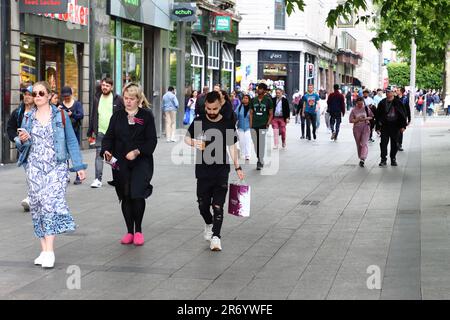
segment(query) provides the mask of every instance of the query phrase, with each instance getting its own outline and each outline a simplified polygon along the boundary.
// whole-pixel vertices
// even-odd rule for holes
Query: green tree
[[[429,64],[426,66],[418,68],[416,77],[417,79],[417,85],[419,88],[430,89],[442,89],[443,85],[442,68],[443,67],[432,64]],[[391,63],[387,66],[390,83],[395,85],[402,86],[409,86],[410,82],[410,66],[406,63]]]

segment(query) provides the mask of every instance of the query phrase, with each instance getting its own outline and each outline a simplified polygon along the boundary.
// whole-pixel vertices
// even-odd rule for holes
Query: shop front
[[[94,67],[91,71],[91,86],[98,90],[100,81],[107,76],[113,79],[115,92],[121,95],[123,86],[129,82],[136,82],[142,86],[149,101],[152,105],[156,120],[158,135],[161,129],[161,124],[160,102],[164,87],[163,83],[167,80],[163,75],[163,71],[166,61],[163,39],[168,38],[168,31],[173,29],[169,17],[171,2],[162,0],[152,1],[92,0],[93,19],[91,27],[91,36],[93,43],[91,54],[91,63]]]
[[[18,107],[21,102],[20,90],[38,81],[47,81],[53,91],[59,93],[63,86],[71,86],[74,98],[82,102],[85,112],[89,111],[89,58],[89,20],[90,16],[89,5],[89,0],[68,0],[66,10],[61,13],[39,13],[51,11],[48,6],[43,9],[39,4],[33,5],[32,11],[15,1],[10,2],[8,9],[10,16],[10,21],[2,33],[10,38],[10,45],[6,48],[11,53],[11,57],[7,63],[9,80],[6,80],[7,92],[11,96],[2,107],[3,115],[2,119],[3,129],[12,111]],[[7,162],[15,161],[16,155],[14,148],[8,141],[6,135],[3,135],[2,161]],[[86,118],[83,127],[87,126]]]
[[[291,97],[295,91],[299,89],[300,56],[300,52],[282,51],[276,51],[260,50],[258,53],[258,80],[264,80],[274,89],[279,88],[283,89],[288,97]]]

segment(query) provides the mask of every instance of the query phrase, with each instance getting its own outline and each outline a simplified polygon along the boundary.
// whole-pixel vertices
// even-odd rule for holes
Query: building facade
[[[75,98],[81,101],[85,112],[89,113],[89,101],[90,97],[89,76],[90,61],[89,54],[89,29],[90,7],[89,0],[69,0],[66,14],[45,14],[25,13],[17,1],[2,1],[2,55],[2,114],[1,124],[2,128],[1,155],[2,162],[10,162],[15,161],[16,157],[15,147],[10,143],[6,134],[6,124],[12,111],[18,107],[21,102],[20,89],[38,81],[48,81],[53,91],[59,92],[64,85],[72,87]]]

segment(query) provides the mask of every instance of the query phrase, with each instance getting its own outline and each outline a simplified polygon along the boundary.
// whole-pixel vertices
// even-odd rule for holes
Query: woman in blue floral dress
[[[75,230],[75,223],[67,205],[65,197],[69,174],[67,159],[71,159],[73,166],[72,171],[78,172],[80,179],[84,180],[86,165],[82,161],[78,143],[70,121],[66,113],[49,104],[50,94],[50,88],[46,82],[38,82],[33,87],[33,95],[36,107],[24,116],[16,144],[20,152],[19,165],[24,165],[27,176],[27,180],[29,191],[30,206],[35,234],[40,240],[42,249],[41,253],[34,263],[45,268],[50,268],[54,266],[55,258],[53,246],[55,235]]]

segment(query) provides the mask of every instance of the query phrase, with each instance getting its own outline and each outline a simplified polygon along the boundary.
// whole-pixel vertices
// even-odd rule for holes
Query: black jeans
[[[330,124],[332,133],[335,133],[335,137],[337,138],[339,133],[340,125],[342,120],[340,112],[339,114],[335,114],[331,113],[330,116]]]
[[[403,133],[401,132],[399,132],[398,139],[398,146],[402,146],[403,140]]]
[[[381,160],[386,162],[387,158],[387,146],[390,140],[390,156],[391,160],[396,158],[396,156],[398,149],[398,136],[400,132],[400,128],[392,126],[383,126],[381,129],[381,140],[380,144],[381,154]]]
[[[228,189],[228,176],[224,177],[217,177],[197,180],[197,195],[200,213],[206,224],[213,224],[212,235],[220,238],[220,233],[223,221],[224,209],[223,209]],[[211,205],[213,208],[213,215],[210,213]]]
[[[305,125],[306,119],[302,114],[300,110],[300,114],[301,128],[301,137],[305,138]]]
[[[311,139],[311,125],[312,123],[313,133],[312,131],[314,139],[316,139],[316,134],[317,118],[316,114],[309,113],[305,113],[306,123],[306,137],[307,139]]]

